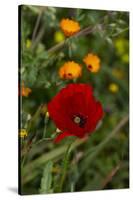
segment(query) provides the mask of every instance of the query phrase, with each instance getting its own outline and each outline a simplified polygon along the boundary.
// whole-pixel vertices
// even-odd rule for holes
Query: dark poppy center
[[[79,126],[79,127],[84,128],[85,125],[87,121],[87,117],[80,114],[75,114],[74,116],[73,114],[72,120],[73,122]]]
[[[68,76],[72,76],[72,74],[70,73],[68,73]]]
[[[92,65],[88,65],[88,68],[91,69],[92,69]]]

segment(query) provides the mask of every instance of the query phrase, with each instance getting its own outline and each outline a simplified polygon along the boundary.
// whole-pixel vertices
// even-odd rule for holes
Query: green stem
[[[47,127],[48,121],[49,118],[45,115],[44,122],[44,127],[43,134],[43,138],[45,138],[46,134]]]
[[[63,161],[63,168],[62,175],[59,188],[59,192],[62,192],[63,185],[66,177],[68,165],[70,156],[70,152],[72,152],[70,150],[72,143],[70,143],[67,148]]]
[[[122,30],[117,33],[115,33],[112,35],[111,36],[111,37],[115,37],[118,36],[118,35],[123,33],[124,32],[129,30],[129,27],[126,28]]]
[[[24,155],[24,156],[21,163],[21,168],[23,168],[26,158],[26,155]]]
[[[44,138],[40,140],[32,145],[32,146],[37,145],[45,141],[49,141],[54,139],[52,138]]]

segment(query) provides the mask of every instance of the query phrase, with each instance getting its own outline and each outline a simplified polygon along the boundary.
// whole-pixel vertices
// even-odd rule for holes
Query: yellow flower
[[[119,86],[116,84],[115,83],[111,83],[109,86],[109,90],[113,93],[117,93],[119,90]]]
[[[59,70],[59,74],[60,78],[65,79],[72,79],[80,77],[82,74],[82,67],[77,63],[73,61],[69,61],[65,63]]]
[[[128,40],[123,38],[118,38],[120,39],[116,39],[115,42],[115,47],[117,51],[117,53],[121,58],[122,62],[127,63],[129,63],[129,52],[128,54],[129,50],[129,44]]]
[[[86,65],[88,70],[94,73],[98,72],[100,69],[100,59],[97,55],[90,53],[88,55],[84,57],[83,61]]]
[[[30,48],[31,46],[31,41],[32,40],[28,39],[26,41],[26,48]]]
[[[60,23],[60,26],[66,37],[67,36],[71,36],[80,31],[80,27],[79,23],[73,20],[71,20],[67,18],[68,19],[62,19]]]
[[[129,54],[127,53],[128,54],[124,54],[122,57],[122,61],[125,63],[129,63]]]
[[[29,88],[24,86],[24,82],[22,85],[21,94],[22,96],[26,97],[30,96],[28,95],[33,91]]]
[[[118,38],[120,39],[116,39],[115,42],[115,47],[116,49],[118,54],[121,55],[122,55],[126,52],[127,52],[129,46],[128,42],[129,41],[123,38]]]
[[[63,33],[60,31],[56,31],[54,35],[54,39],[56,43],[58,43],[64,41],[65,38]]]
[[[28,134],[26,130],[25,129],[21,129],[19,134],[21,138],[27,137]]]

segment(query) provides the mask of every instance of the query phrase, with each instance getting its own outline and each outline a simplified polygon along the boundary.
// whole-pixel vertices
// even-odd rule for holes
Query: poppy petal
[[[63,139],[68,136],[72,136],[74,135],[68,132],[64,132],[60,134],[55,138],[54,142],[57,143],[61,141]]]
[[[79,84],[73,83],[75,84],[69,84],[64,88],[62,88],[58,94],[48,103],[48,111],[50,116],[53,120],[56,125],[62,132],[55,140],[56,143],[60,141],[65,137],[74,135],[78,137],[83,137],[87,134],[89,134],[95,130],[97,124],[103,116],[103,109],[101,103],[97,101],[97,100],[93,94],[93,89],[90,85],[81,83]],[[75,117],[79,117],[80,119],[80,123],[75,122]]]

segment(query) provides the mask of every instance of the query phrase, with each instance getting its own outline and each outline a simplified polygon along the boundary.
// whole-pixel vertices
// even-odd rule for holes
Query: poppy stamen
[[[74,115],[72,118],[73,122],[79,126],[79,127],[84,128],[85,125],[87,121],[87,117],[83,116],[79,114],[78,115]]]
[[[76,116],[74,119],[74,122],[77,124],[79,124],[81,121],[80,117]]]

